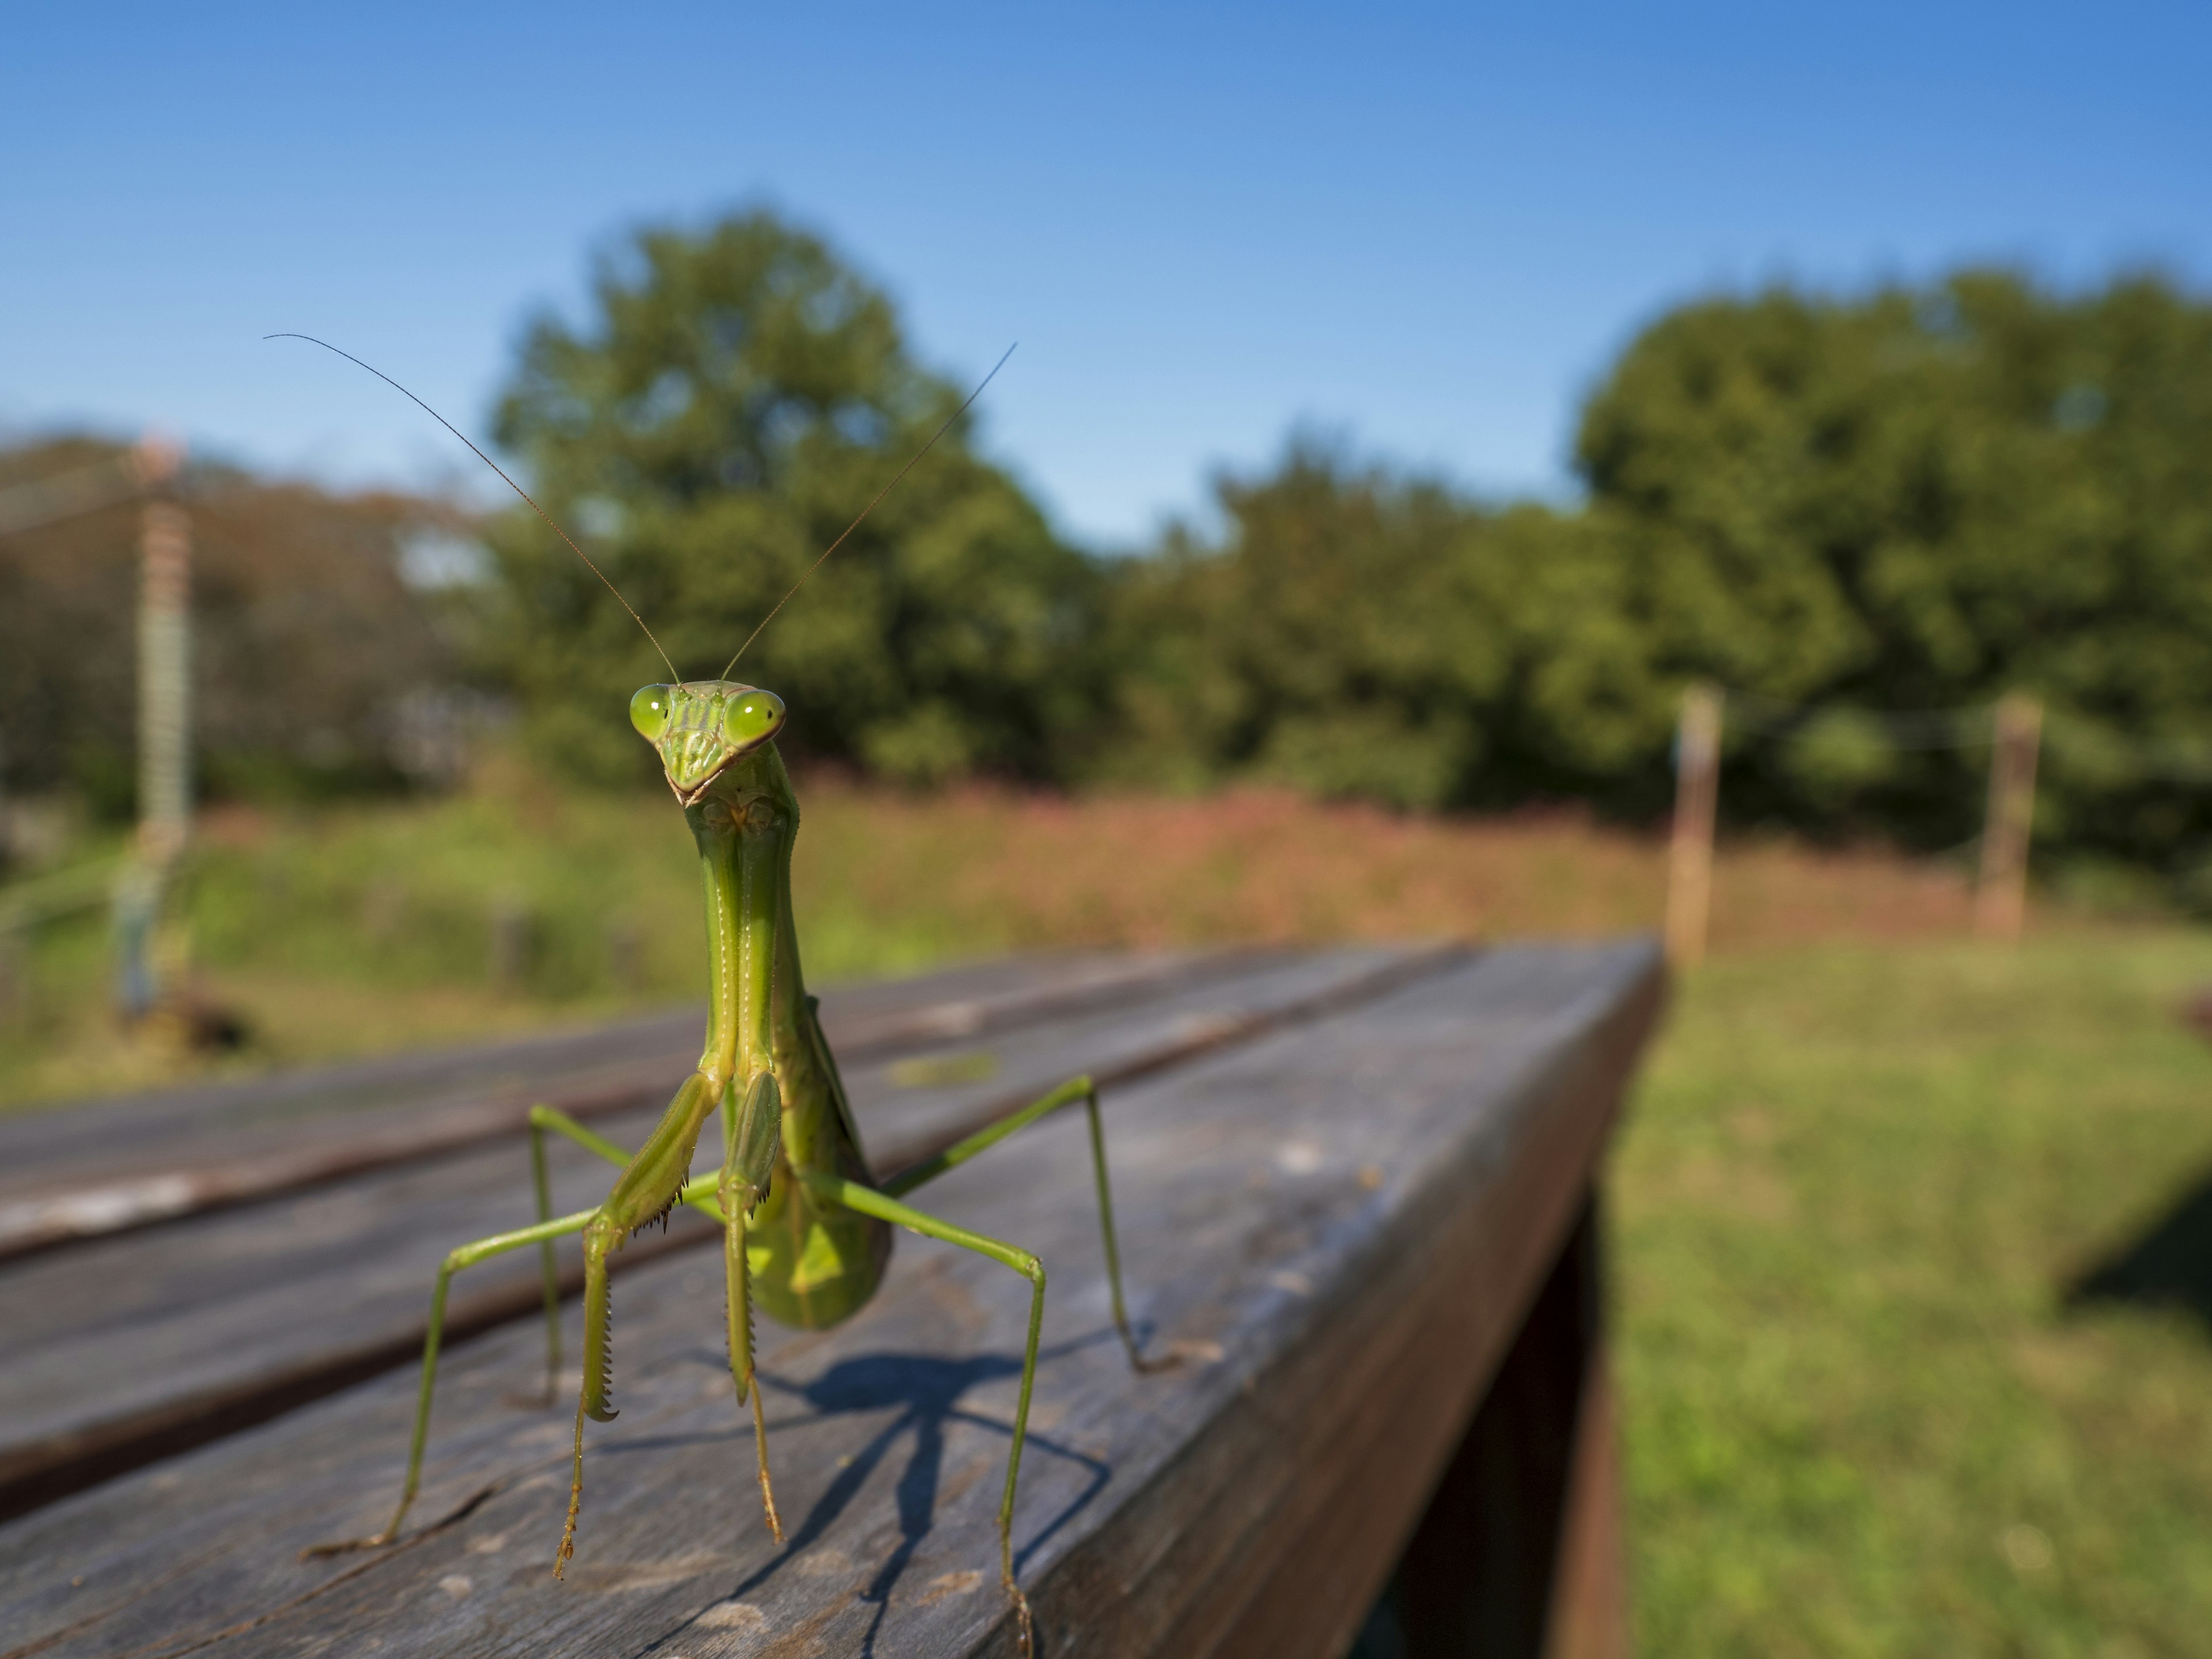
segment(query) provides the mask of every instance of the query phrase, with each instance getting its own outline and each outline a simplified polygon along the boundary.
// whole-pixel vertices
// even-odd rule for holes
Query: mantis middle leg
[[[1090,1076],[1081,1075],[1068,1080],[1036,1102],[884,1182],[882,1191],[894,1198],[903,1196],[1051,1114],[1079,1100],[1085,1107],[1114,1322],[1133,1370],[1142,1374],[1170,1368],[1175,1359],[1149,1359],[1142,1355],[1126,1312],[1097,1089]]]
[[[541,1248],[549,1323],[549,1362],[551,1374],[557,1374],[559,1363],[558,1283],[553,1260],[553,1243],[559,1237],[581,1233],[599,1212],[595,1209],[553,1218],[543,1140],[544,1130],[554,1129],[620,1165],[628,1165],[631,1155],[565,1115],[543,1105],[532,1107],[530,1120],[533,1172],[539,1221],[532,1226],[489,1237],[456,1248],[442,1261],[434,1282],[425,1339],[420,1383],[403,1492],[392,1519],[383,1530],[369,1537],[311,1547],[302,1557],[325,1556],[362,1548],[380,1547],[394,1541],[418,1491],[443,1336],[446,1308],[452,1279],[460,1270],[532,1243]],[[721,1215],[710,1193],[696,1182],[685,1187],[678,1199],[720,1220]]]
[[[1034,1651],[1034,1629],[1031,1610],[1014,1577],[1011,1538],[1013,1507],[1037,1360],[1046,1280],[1044,1266],[1032,1253],[927,1214],[861,1182],[817,1171],[801,1171],[799,1177],[815,1195],[933,1238],[977,1252],[1022,1274],[1031,1285],[1030,1309],[1005,1487],[998,1518],[1001,1547],[1002,1584],[1014,1607],[1018,1622],[1019,1647],[1024,1656]]]
[[[302,1553],[303,1558],[335,1554],[358,1548],[380,1547],[394,1540],[418,1490],[442,1340],[445,1310],[453,1275],[466,1267],[534,1243],[550,1243],[554,1238],[581,1232],[599,1212],[591,1210],[541,1222],[536,1225],[493,1236],[456,1248],[447,1255],[438,1271],[432,1296],[408,1465],[401,1498],[392,1519],[382,1531],[368,1538],[312,1547]]]

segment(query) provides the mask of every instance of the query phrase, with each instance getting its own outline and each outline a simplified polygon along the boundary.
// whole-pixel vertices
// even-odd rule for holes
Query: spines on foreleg
[[[614,1247],[615,1230],[602,1218],[593,1221],[585,1233],[586,1269],[584,1353],[581,1407],[584,1414],[599,1421],[611,1420],[617,1413],[611,1406],[611,1350],[608,1257]]]
[[[573,1553],[581,1498],[585,1418],[611,1421],[617,1413],[611,1406],[611,1337],[607,1257],[626,1234],[602,1213],[586,1226],[584,1237],[586,1267],[583,1375],[574,1432],[571,1492],[554,1571],[559,1578]]]

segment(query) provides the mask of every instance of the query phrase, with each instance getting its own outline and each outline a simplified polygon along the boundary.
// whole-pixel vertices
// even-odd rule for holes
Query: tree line
[[[2186,761],[2212,726],[2212,307],[2154,274],[2060,293],[2014,272],[1978,270],[1844,296],[1780,288],[1676,307],[1636,337],[1582,410],[1574,453],[1584,499],[1570,507],[1480,501],[1450,482],[1296,437],[1271,466],[1216,478],[1217,532],[1177,524],[1143,556],[1098,560],[1068,547],[959,425],[750,649],[743,672],[791,697],[797,749],[920,784],[978,770],[1048,783],[1194,788],[1255,779],[1424,810],[1573,799],[1636,819],[1662,811],[1671,791],[1670,740],[1682,687],[1708,678],[1741,694],[1723,804],[1729,817],[1937,848],[1973,835],[1988,756],[1966,720],[1954,743],[1923,741],[1929,711],[1972,710],[2016,688],[2040,694],[2053,712],[2037,830],[2045,845],[2178,871],[2202,860],[2212,795]],[[599,270],[590,317],[532,326],[498,428],[690,673],[712,672],[961,392],[918,364],[887,299],[811,235],[758,213],[694,231],[649,230]],[[644,762],[605,709],[658,669],[649,647],[568,551],[519,514],[496,530],[501,663],[551,753],[612,776]]]
[[[2156,274],[2061,291],[2014,271],[1975,270],[1844,295],[1783,287],[1679,305],[1637,335],[1582,409],[1574,449],[1582,499],[1570,506],[1484,501],[1452,482],[1299,436],[1270,465],[1215,478],[1213,528],[1177,523],[1140,556],[1101,558],[1067,544],[1011,476],[981,454],[964,417],[750,647],[735,672],[787,696],[792,753],[919,787],[976,774],[1056,786],[1200,789],[1248,780],[1431,811],[1574,799],[1631,821],[1660,814],[1671,794],[1670,738],[1683,687],[1711,679],[1736,696],[1722,795],[1725,818],[1942,848],[1978,828],[1988,753],[1966,712],[2018,688],[2051,710],[2036,832],[2042,848],[2182,873],[2205,862],[2212,785],[2212,305]],[[958,405],[964,390],[921,362],[885,294],[805,228],[756,211],[701,227],[649,228],[601,261],[585,314],[532,321],[496,416],[496,436],[690,678],[713,676],[896,467]],[[642,776],[648,759],[620,715],[630,691],[669,671],[595,576],[525,509],[484,521],[489,574],[434,630],[454,670],[513,697],[524,738],[554,765],[606,782]]]
[[[317,798],[407,785],[410,726],[423,694],[453,678],[461,633],[441,597],[416,591],[403,578],[405,554],[426,535],[470,532],[467,519],[445,505],[386,493],[341,497],[305,483],[265,480],[233,465],[204,461],[186,470],[180,491],[191,528],[194,705],[200,793],[208,796]],[[141,506],[118,498],[0,536],[0,794],[71,793],[104,817],[129,817],[136,789],[136,626]],[[0,495],[43,481],[104,471],[121,459],[125,445],[75,435],[28,442],[0,453]]]

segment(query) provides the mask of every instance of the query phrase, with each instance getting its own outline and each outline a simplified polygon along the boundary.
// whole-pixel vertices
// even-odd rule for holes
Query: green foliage
[[[405,781],[393,744],[409,694],[451,675],[453,650],[432,609],[401,580],[402,550],[410,535],[453,526],[457,515],[437,504],[392,495],[336,495],[306,485],[268,483],[222,465],[197,465],[184,472],[180,498],[191,526],[193,697],[200,793],[207,798],[298,798],[395,787]],[[125,495],[94,509],[0,537],[0,760],[8,791],[27,793],[70,787],[105,818],[127,818],[136,794],[136,629],[141,508]],[[0,489],[113,468],[121,447],[91,438],[58,438],[0,453]]]
[[[2043,850],[2178,872],[2212,855],[2212,309],[2151,277],[2069,296],[2002,273],[1968,272],[1937,284],[1838,298],[1782,289],[1678,307],[1636,338],[1587,405],[1577,445],[1589,498],[1576,508],[1486,505],[1448,485],[1298,438],[1266,473],[1218,479],[1218,535],[1180,524],[1146,556],[1095,562],[1061,544],[1014,482],[972,453],[964,423],[897,488],[750,650],[740,672],[789,699],[793,750],[918,784],[975,773],[1188,788],[1249,778],[1421,810],[1576,797],[1633,817],[1661,811],[1671,791],[1670,738],[1682,686],[1708,678],[1733,692],[1722,806],[1728,817],[1950,846],[1978,829],[1988,752],[1966,721],[1936,731],[1917,711],[1983,707],[2011,688],[2038,691],[2051,708],[2036,836]],[[648,229],[607,261],[586,325],[544,318],[530,332],[500,429],[690,676],[713,674],[959,398],[909,356],[889,301],[815,238],[758,212],[696,230]],[[631,690],[667,672],[599,582],[535,520],[517,513],[497,530],[496,657],[544,751],[582,773],[633,779],[648,766],[618,714]]]
[[[1801,723],[1790,736],[1781,760],[1808,799],[1834,810],[1895,776],[1899,757],[1882,723],[1864,711],[1838,705],[1824,708]]]
[[[888,300],[812,236],[757,211],[694,231],[646,229],[601,267],[587,324],[538,319],[500,412],[500,438],[524,457],[553,517],[569,525],[690,678],[713,678],[860,510],[961,402],[962,391],[912,362]],[[774,688],[790,703],[789,749],[922,784],[976,770],[1047,777],[1066,769],[1056,734],[1079,726],[1091,697],[1086,656],[1097,580],[1087,560],[1056,540],[1039,511],[1006,473],[975,455],[964,418],[868,517],[744,655],[738,676]],[[620,715],[632,691],[668,671],[600,581],[533,518],[517,512],[493,538],[505,604],[497,657],[522,697],[540,750],[609,779],[640,775],[650,759]]]
[[[1625,763],[1664,741],[1666,724],[1633,632],[1622,625],[1618,561],[1598,524],[1530,506],[1486,512],[1433,479],[1401,477],[1301,440],[1270,477],[1218,479],[1216,494],[1229,533],[1217,547],[1178,526],[1160,556],[1129,567],[1117,585],[1111,653],[1120,670],[1121,742],[1104,765],[1105,774],[1193,784],[1227,775],[1284,781],[1322,795],[1363,796],[1410,808],[1510,801],[1535,792],[1595,791]]]
[[[1586,410],[1577,449],[1595,512],[1620,526],[1631,604],[1661,679],[1698,674],[1789,702],[1904,711],[1988,702],[2014,686],[2039,691],[2054,710],[2037,828],[2045,839],[2168,865],[2201,856],[2212,816],[2201,792],[2145,777],[2140,750],[2212,731],[2212,489],[2201,459],[2212,446],[2212,310],[2154,278],[2126,278],[2094,294],[2058,296],[2005,273],[1967,272],[1926,289],[1891,288],[1849,301],[1784,291],[1687,306],[1660,319],[1634,343]],[[1882,774],[1854,779],[1859,819],[1919,839],[1958,839],[1978,826],[1984,750],[1899,754]],[[1787,743],[1733,751],[1727,790],[1737,811],[1819,821],[1839,808],[1833,775]]]
[[[1182,526],[1116,583],[1114,647],[1121,731],[1106,770],[1183,782],[1249,775],[1419,808],[1570,794],[1641,816],[1668,799],[1670,733],[1682,685],[1705,678],[1733,690],[1723,811],[1833,834],[1873,830],[1928,847],[1966,840],[1980,826],[1987,722],[1931,720],[1921,711],[1983,708],[2010,688],[2036,690],[2051,708],[2036,836],[2043,849],[2185,868],[2212,852],[2212,310],[2148,277],[2068,298],[2002,274],[1970,272],[1936,286],[1838,301],[1787,291],[1689,305],[1660,319],[1631,345],[1584,412],[1577,453],[1590,493],[1579,511],[1485,507],[1444,486],[1297,441],[1269,476],[1220,481],[1218,542]]]

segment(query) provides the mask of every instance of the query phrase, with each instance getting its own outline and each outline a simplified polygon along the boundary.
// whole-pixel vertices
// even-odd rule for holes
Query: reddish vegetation
[[[810,819],[836,839],[857,830],[904,854],[877,863],[880,878],[910,877],[921,852],[950,910],[980,921],[1008,945],[1164,943],[1198,940],[1613,933],[1656,927],[1663,905],[1666,850],[1659,837],[1600,827],[1570,811],[1478,819],[1404,817],[1358,804],[1319,804],[1290,793],[1242,792],[1202,799],[1107,796],[1071,800],[977,788],[911,799],[819,782],[809,785]],[[1821,852],[1792,842],[1724,843],[1717,862],[1712,940],[1718,951],[1821,937],[1958,935],[1969,927],[1969,892],[1961,871],[1873,850]],[[872,861],[863,854],[819,847],[848,872]]]

